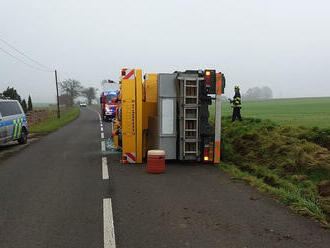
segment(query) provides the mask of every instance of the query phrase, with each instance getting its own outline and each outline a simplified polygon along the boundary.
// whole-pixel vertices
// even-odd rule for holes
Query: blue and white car
[[[28,127],[27,123],[26,116],[19,102],[15,100],[6,100],[0,99],[0,145],[12,141],[17,141],[21,144],[27,143],[28,131]]]

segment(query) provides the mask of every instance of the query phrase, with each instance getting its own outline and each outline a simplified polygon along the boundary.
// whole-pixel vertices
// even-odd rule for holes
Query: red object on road
[[[165,173],[165,151],[161,150],[150,150],[148,151],[147,160],[147,172],[152,174],[156,174]]]

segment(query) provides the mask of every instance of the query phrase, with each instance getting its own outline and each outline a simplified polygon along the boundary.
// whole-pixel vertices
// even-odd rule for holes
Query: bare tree
[[[96,92],[97,90],[93,87],[87,87],[89,88],[85,88],[81,91],[81,95],[87,99],[89,105],[91,104],[94,99],[96,99]]]
[[[70,103],[69,101],[69,106],[73,106],[74,101],[79,95],[80,97],[80,93],[83,88],[80,82],[76,80],[72,79],[68,79],[60,83],[60,87],[62,92],[63,93],[69,97]]]

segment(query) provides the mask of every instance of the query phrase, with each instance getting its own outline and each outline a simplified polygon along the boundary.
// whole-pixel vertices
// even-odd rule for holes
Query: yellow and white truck
[[[220,97],[225,87],[225,79],[224,75],[213,70],[189,70],[182,72],[150,74],[142,75],[142,69],[124,69],[121,72],[120,93],[118,97],[119,101],[113,133],[115,146],[122,150],[122,162],[127,163],[142,163],[149,149],[157,149],[164,150],[166,154],[166,159],[173,159],[184,161],[199,161],[215,163],[220,163],[221,135],[221,102]],[[210,107],[214,103],[214,125],[210,125]]]

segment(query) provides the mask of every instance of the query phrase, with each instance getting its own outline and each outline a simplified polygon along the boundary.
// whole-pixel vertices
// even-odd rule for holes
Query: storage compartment
[[[157,144],[157,148],[155,145],[152,149],[157,149],[166,151],[166,159],[177,159],[177,148],[176,146],[177,140],[177,89],[176,80],[177,74],[173,73],[169,74],[163,73],[159,73],[157,83],[158,91],[158,101],[157,118],[158,122],[157,129],[157,136],[154,144]]]

